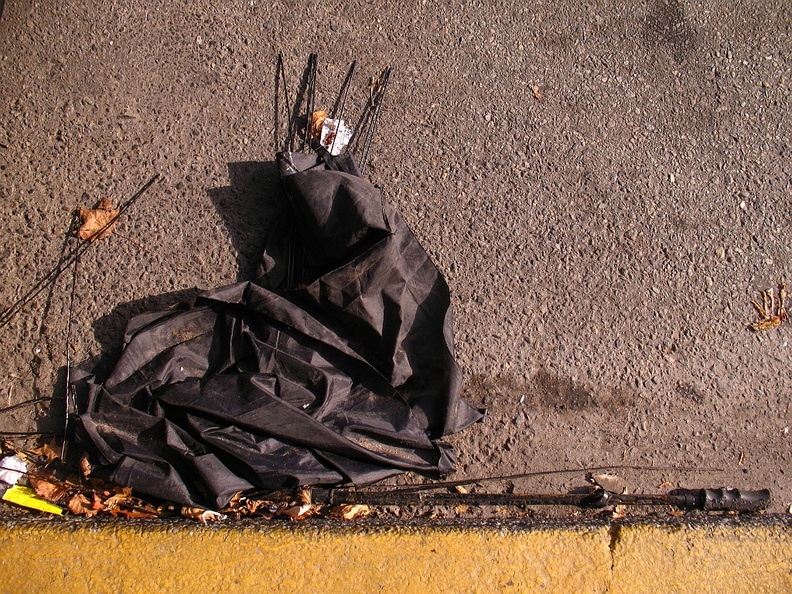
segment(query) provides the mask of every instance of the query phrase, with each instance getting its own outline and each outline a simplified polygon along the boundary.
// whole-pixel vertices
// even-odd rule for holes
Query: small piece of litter
[[[2,496],[2,500],[24,507],[57,515],[65,515],[67,510],[59,506],[53,504],[38,496],[32,488],[17,485],[9,488]]]
[[[19,479],[27,472],[27,466],[24,460],[14,454],[13,456],[7,456],[0,459],[0,481],[12,486],[16,484]]]
[[[199,520],[205,525],[209,522],[220,521],[227,519],[227,516],[218,512],[201,508],[184,506],[181,510],[181,515],[187,518]]]
[[[334,156],[339,155],[348,144],[352,137],[352,130],[345,124],[344,120],[327,118],[323,122],[320,135],[320,143]]]

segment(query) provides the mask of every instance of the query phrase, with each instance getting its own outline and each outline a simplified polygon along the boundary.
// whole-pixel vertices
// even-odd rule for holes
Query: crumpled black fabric
[[[442,477],[456,468],[453,449],[438,439],[462,429],[482,416],[460,397],[461,375],[453,357],[449,291],[447,284],[397,212],[383,201],[380,191],[359,175],[351,157],[333,157],[323,154],[285,153],[277,155],[289,215],[263,257],[263,275],[254,282],[242,282],[202,293],[189,310],[142,314],[129,321],[121,357],[105,378],[72,371],[78,397],[72,437],[92,454],[95,475],[165,500],[215,509],[224,507],[235,493],[253,488],[281,489],[298,485],[367,484],[406,470]]]

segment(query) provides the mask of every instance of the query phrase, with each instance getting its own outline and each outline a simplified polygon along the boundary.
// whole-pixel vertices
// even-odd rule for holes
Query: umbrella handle
[[[695,490],[679,489],[670,493],[671,496],[684,497],[686,502],[685,507],[691,507],[707,511],[743,511],[747,512],[764,510],[769,506],[771,499],[771,492],[767,489],[752,491],[742,490],[734,488],[721,488],[719,489],[699,489]]]

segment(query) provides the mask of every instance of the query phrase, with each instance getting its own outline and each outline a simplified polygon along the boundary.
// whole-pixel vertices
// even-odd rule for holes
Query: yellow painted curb
[[[792,528],[779,526],[697,527],[674,528],[649,526],[621,527],[614,540],[614,561],[610,592],[630,594],[667,592],[672,593],[777,593],[792,593]]]
[[[490,529],[311,529],[239,529],[171,528],[139,529],[118,525],[73,529],[43,524],[0,529],[0,572],[7,592],[64,590],[70,592],[288,592],[292,594],[311,592],[471,592],[498,591],[529,592],[556,586],[567,592],[603,592],[611,565],[607,529],[554,531],[501,531]]]
[[[792,541],[790,527],[683,528],[644,526],[547,529],[470,527],[369,528],[266,525],[262,527],[204,527],[197,525],[149,525],[36,522],[0,523],[0,581],[2,591],[135,592],[344,592],[574,592],[792,592]]]

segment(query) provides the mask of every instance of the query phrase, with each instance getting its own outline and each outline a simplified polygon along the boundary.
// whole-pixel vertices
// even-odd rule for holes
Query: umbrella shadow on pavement
[[[228,164],[231,185],[209,190],[208,194],[227,228],[237,255],[238,272],[237,280],[248,280],[256,277],[265,243],[282,209],[283,202],[275,162],[241,162]],[[162,311],[169,309],[188,308],[203,289],[192,288],[169,292],[119,304],[108,314],[97,319],[93,325],[95,338],[100,343],[103,356],[116,360],[122,347],[125,329],[130,319],[142,313]]]
[[[233,246],[237,254],[238,281],[252,280],[259,275],[259,268],[264,248],[280,221],[285,203],[276,165],[274,161],[264,162],[242,162],[228,163],[230,186],[215,188],[208,191],[208,195],[226,226]]]
[[[191,288],[161,294],[119,304],[108,314],[97,319],[93,324],[94,336],[101,346],[102,353],[116,359],[120,353],[123,341],[124,332],[130,319],[142,313],[185,308],[190,307],[201,290],[197,288]]]

